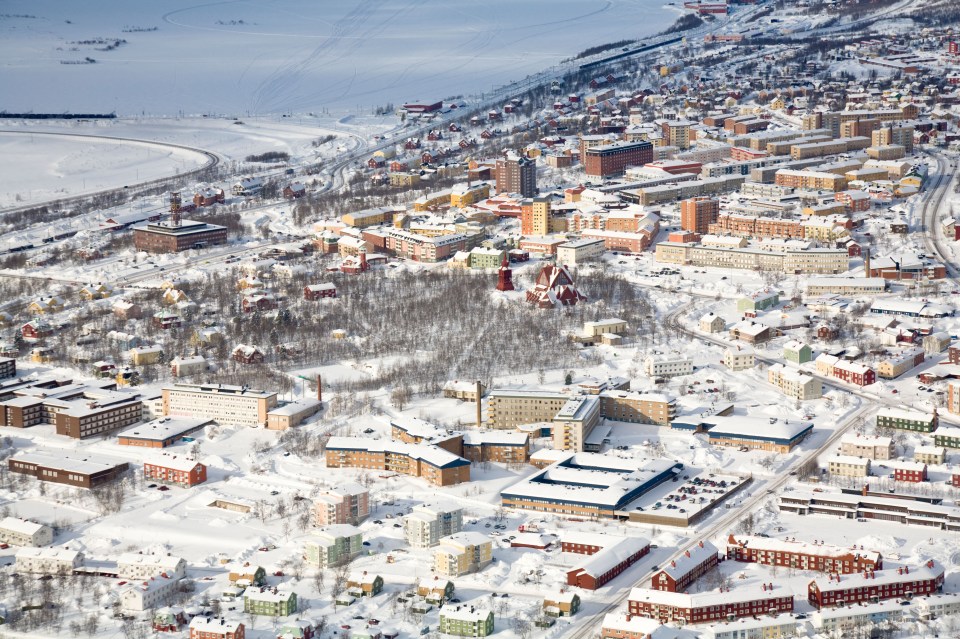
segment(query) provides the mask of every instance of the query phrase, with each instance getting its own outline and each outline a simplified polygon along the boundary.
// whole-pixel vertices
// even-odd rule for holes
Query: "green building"
[[[926,413],[919,411],[894,408],[884,408],[877,413],[876,426],[921,432],[931,432],[937,429],[938,418],[935,413]]]
[[[956,448],[960,449],[960,428],[955,428],[945,427],[937,430],[934,436],[934,441],[936,447]]]
[[[776,291],[765,289],[741,298],[737,302],[737,310],[742,313],[750,312],[754,313],[775,307],[780,304],[779,295]]]
[[[483,247],[475,247],[470,252],[470,268],[477,269],[496,269],[500,267],[506,255],[505,251],[499,249]]]
[[[790,340],[783,345],[783,356],[786,361],[796,364],[802,364],[812,360],[812,350],[810,346],[804,343],[794,340]]]
[[[244,595],[244,612],[256,615],[275,616],[286,616],[296,613],[298,605],[296,593],[270,588],[248,588]]]
[[[467,637],[484,637],[494,633],[494,616],[491,609],[481,606],[468,604],[444,605],[440,611],[440,622],[439,629],[442,634],[446,634]]]
[[[361,531],[354,526],[346,524],[336,524],[315,532],[316,539],[307,542],[305,546],[305,559],[309,564],[323,568],[337,565],[359,555],[363,551]]]

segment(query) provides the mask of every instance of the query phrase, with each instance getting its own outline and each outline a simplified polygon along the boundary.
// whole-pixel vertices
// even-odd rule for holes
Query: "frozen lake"
[[[5,87],[3,108],[12,112],[116,112],[125,116],[211,113],[232,114],[368,110],[375,106],[417,99],[439,99],[464,94],[476,94],[543,69],[590,46],[630,38],[642,38],[668,27],[679,14],[662,0],[492,0],[479,4],[425,0],[274,0],[206,3],[178,0],[154,3],[107,0],[81,4],[52,0],[6,0],[0,20],[0,82]],[[96,63],[76,64],[90,58]]]

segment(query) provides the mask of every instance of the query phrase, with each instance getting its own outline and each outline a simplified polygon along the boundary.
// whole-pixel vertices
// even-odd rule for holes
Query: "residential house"
[[[336,566],[345,561],[358,555],[362,552],[362,533],[354,526],[346,524],[336,524],[314,532],[316,538],[307,542],[305,548],[306,554],[305,559],[309,564],[323,568]]]
[[[484,637],[494,633],[494,612],[477,601],[476,603],[453,604],[444,604],[439,613],[439,632],[445,634],[467,637]]]
[[[0,542],[16,546],[35,547],[47,546],[53,544],[53,529],[49,526],[23,519],[9,516],[0,521]]]

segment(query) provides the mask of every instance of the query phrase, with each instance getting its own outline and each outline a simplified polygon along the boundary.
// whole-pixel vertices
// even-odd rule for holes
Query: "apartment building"
[[[446,577],[453,577],[479,571],[491,563],[492,559],[492,541],[483,534],[476,532],[459,532],[451,535],[441,538],[434,554],[433,568],[436,574]]]
[[[678,593],[642,588],[633,588],[629,594],[627,609],[629,614],[657,619],[662,623],[699,624],[792,611],[794,603],[793,594],[771,584],[764,584],[760,587],[738,588],[721,592],[713,591],[690,594]]]
[[[653,145],[648,141],[628,142],[616,141],[609,144],[588,148],[582,153],[584,167],[586,175],[594,177],[605,177],[623,174],[628,166],[641,166],[653,161]]]
[[[749,347],[728,347],[724,352],[722,362],[730,371],[737,371],[748,370],[754,368],[756,363],[754,350]]]
[[[604,253],[605,245],[603,239],[587,238],[572,241],[562,244],[557,247],[557,262],[566,266],[573,266],[596,260]]]
[[[520,425],[538,422],[549,422],[564,406],[571,397],[569,393],[554,392],[550,391],[504,390],[497,389],[488,392],[488,413],[487,424],[490,428],[501,429],[513,429]]]
[[[82,552],[68,549],[64,547],[24,547],[17,550],[15,557],[15,568],[18,573],[27,573],[51,575],[72,575],[84,562],[84,556]]]
[[[657,262],[694,266],[778,272],[791,274],[837,274],[846,272],[849,267],[849,257],[846,249],[790,249],[780,252],[774,252],[757,248],[746,247],[710,246],[702,244],[684,243],[667,241],[657,243],[655,258]]]
[[[849,574],[872,570],[879,570],[883,568],[882,554],[874,551],[854,550],[844,547],[776,539],[766,537],[735,535],[731,534],[728,538],[726,558],[743,562],[838,574]]]
[[[877,413],[876,420],[877,427],[890,428],[930,433],[937,429],[938,422],[936,412],[928,413],[911,409],[901,408],[883,408]]]
[[[792,188],[811,190],[844,191],[847,187],[846,177],[832,173],[817,171],[811,171],[788,169],[781,169],[775,172],[775,184],[781,186]]]
[[[600,415],[607,419],[618,421],[634,423],[668,425],[677,416],[677,402],[675,398],[659,393],[645,393],[630,391],[605,391],[600,393]]]
[[[814,579],[808,586],[808,602],[817,609],[883,600],[934,594],[941,591],[944,581],[944,567],[931,560],[922,566],[912,568],[908,566],[880,571],[871,570],[863,573],[840,576],[838,580],[832,574],[825,578]]]
[[[346,524],[336,524],[314,532],[315,538],[307,542],[305,548],[305,559],[310,564],[322,568],[336,566],[360,554],[363,550],[361,531],[354,526]]]
[[[671,560],[670,564],[663,567],[651,577],[651,589],[672,592],[683,592],[698,579],[715,568],[719,562],[718,548],[708,541],[701,541],[682,553],[677,560]]]
[[[688,358],[670,358],[660,355],[651,355],[646,358],[644,364],[644,369],[646,374],[651,377],[671,377],[691,374],[693,371],[693,360]]]
[[[415,506],[412,512],[403,519],[404,537],[409,545],[416,548],[426,548],[438,545],[441,539],[460,532],[463,527],[463,512],[461,508],[452,503],[432,502]]]
[[[12,382],[0,403],[0,425],[18,428],[25,428],[40,424],[53,424],[58,434],[79,439],[103,435],[124,427],[137,423],[141,420],[141,405],[139,393],[115,390],[116,383],[109,381],[89,385],[51,380],[40,380],[35,382]]]
[[[943,464],[946,463],[947,452],[946,448],[941,446],[922,445],[915,448],[913,458],[915,462],[931,465]]]
[[[951,380],[947,385],[947,410],[951,413],[956,414],[960,413],[960,381]]]
[[[529,436],[525,433],[515,432],[485,431],[466,431],[454,437],[460,437],[462,444],[461,452],[463,457],[472,462],[480,462],[489,461],[507,464],[521,464],[528,461],[530,449]]]
[[[877,367],[877,374],[880,378],[887,379],[894,379],[900,376],[919,365],[924,361],[925,357],[924,351],[919,348],[909,348],[891,355],[880,362]]]
[[[703,197],[695,197],[680,201],[681,229],[701,234],[707,233],[710,225],[717,221],[719,213],[719,200],[715,198]]]
[[[177,384],[162,388],[163,411],[166,416],[208,419],[222,425],[259,426],[266,424],[268,411],[277,406],[277,393],[251,389],[244,387],[219,384]]]
[[[782,363],[772,364],[768,369],[768,382],[778,388],[785,396],[802,401],[822,398],[822,383],[819,379],[803,373],[798,370],[784,366]]]
[[[249,587],[244,592],[244,612],[248,614],[278,617],[283,617],[296,613],[298,608],[297,596],[295,592],[276,588],[258,587]]]
[[[441,486],[453,485],[470,481],[470,461],[432,444],[412,444],[400,441],[375,439],[359,437],[330,437],[326,447],[326,463],[328,468],[362,468],[392,472],[421,478],[434,485]]]
[[[7,516],[0,523],[0,542],[15,546],[34,547],[48,546],[53,543],[53,530],[50,526],[14,517]]]
[[[895,459],[895,448],[892,438],[881,436],[867,436],[856,433],[847,433],[841,439],[840,454],[844,456],[860,457],[877,461]]]
[[[135,580],[147,579],[156,575],[165,574],[171,578],[180,579],[186,576],[187,563],[185,559],[179,557],[167,555],[156,555],[136,553],[124,553],[117,560],[117,573],[120,578]]]
[[[144,462],[143,467],[144,481],[154,482],[188,488],[205,482],[207,477],[206,465],[182,455],[162,455],[149,458]]]
[[[314,524],[321,527],[337,524],[344,524],[357,525],[366,519],[369,515],[369,491],[357,483],[351,482],[343,482],[337,484],[335,488],[326,491],[317,496],[314,500]]]
[[[870,460],[856,457],[840,455],[835,455],[826,458],[828,472],[832,475],[847,477],[861,478],[870,476]]]
[[[537,192],[536,164],[534,160],[511,153],[506,157],[497,159],[495,166],[496,194],[506,193],[518,194],[524,197],[534,197]]]
[[[493,611],[479,602],[460,604],[446,604],[439,610],[439,632],[443,634],[467,637],[483,637],[493,634],[495,628]]]

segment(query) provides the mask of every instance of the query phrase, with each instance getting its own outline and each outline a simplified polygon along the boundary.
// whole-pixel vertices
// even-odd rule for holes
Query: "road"
[[[923,239],[930,254],[935,256],[945,265],[948,278],[955,286],[960,286],[960,272],[953,262],[953,255],[943,242],[940,210],[944,198],[950,191],[950,187],[957,172],[957,165],[937,152],[930,153],[937,161],[937,172],[923,194],[920,208]]]

